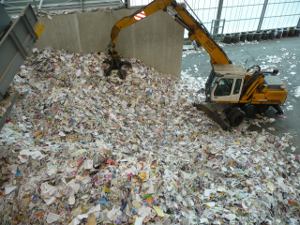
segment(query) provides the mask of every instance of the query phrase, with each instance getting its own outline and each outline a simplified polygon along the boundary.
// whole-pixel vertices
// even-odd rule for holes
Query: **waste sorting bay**
[[[103,75],[103,62],[106,57],[105,53],[77,54],[53,49],[35,50],[32,57],[28,59],[15,78],[14,87],[21,95],[11,115],[0,134],[0,186],[0,216],[3,224],[136,224],[300,224],[300,192],[299,155],[285,152],[290,146],[290,134],[275,136],[266,129],[259,131],[249,131],[248,127],[252,124],[271,123],[270,119],[262,117],[252,121],[246,121],[241,126],[230,131],[224,131],[203,113],[194,108],[192,104],[196,97],[198,89],[202,84],[197,84],[197,80],[180,79],[174,80],[146,66],[137,59],[130,59],[132,69],[125,80],[120,80],[115,73],[108,78]]]

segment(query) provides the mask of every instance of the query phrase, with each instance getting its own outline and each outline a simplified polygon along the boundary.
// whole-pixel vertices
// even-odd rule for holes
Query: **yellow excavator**
[[[116,22],[113,27],[111,33],[111,41],[108,48],[109,58],[104,62],[107,66],[104,72],[106,76],[110,75],[112,70],[118,70],[118,74],[121,79],[126,79],[126,70],[131,66],[129,62],[122,60],[115,48],[119,32],[123,29],[131,25],[136,23],[160,10],[167,12],[172,18],[189,31],[189,39],[206,50],[210,57],[212,68],[211,72],[206,82],[205,88],[206,102],[194,104],[198,109],[204,111],[207,115],[221,126],[225,130],[239,125],[243,120],[246,115],[250,117],[254,116],[257,112],[264,112],[271,106],[276,110],[279,115],[283,113],[280,107],[285,101],[288,93],[285,85],[276,75],[279,70],[267,71],[263,71],[260,67],[256,65],[246,70],[240,66],[234,65],[223,50],[213,39],[201,21],[197,21],[185,7],[183,4],[179,4],[174,0],[155,0],[146,6],[141,8],[131,15],[123,18]]]

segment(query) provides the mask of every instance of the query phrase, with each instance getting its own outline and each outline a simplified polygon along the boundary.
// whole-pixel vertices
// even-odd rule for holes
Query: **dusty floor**
[[[285,114],[283,117],[278,117],[275,122],[270,125],[275,128],[274,134],[280,134],[288,132],[294,136],[294,140],[293,141],[297,152],[300,152],[300,139],[298,138],[300,133],[300,68],[300,38],[293,38],[256,42],[233,44],[222,46],[229,57],[234,63],[244,65],[246,68],[256,64],[279,69],[280,73],[279,75],[286,83],[289,91],[289,95],[286,103],[283,107]],[[211,69],[208,56],[207,58],[206,52],[189,50],[183,53],[182,72],[186,78],[188,76],[198,77],[199,79],[200,86],[204,84],[205,80]],[[272,112],[269,112],[269,116],[277,117]]]

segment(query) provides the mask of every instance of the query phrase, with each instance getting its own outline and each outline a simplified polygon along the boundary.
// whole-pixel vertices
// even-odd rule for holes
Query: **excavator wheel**
[[[255,105],[248,104],[244,106],[243,105],[242,109],[245,113],[245,115],[249,118],[255,118],[257,111],[257,109]]]
[[[235,107],[231,108],[227,114],[227,117],[231,126],[233,127],[237,127],[238,126],[243,122],[245,115],[245,113],[238,107]]]
[[[256,105],[256,109],[257,113],[262,114],[263,114],[268,110],[269,106],[270,105]]]
[[[272,105],[272,107],[276,110],[276,114],[281,115],[283,115],[283,111],[281,107],[279,106],[281,105]]]

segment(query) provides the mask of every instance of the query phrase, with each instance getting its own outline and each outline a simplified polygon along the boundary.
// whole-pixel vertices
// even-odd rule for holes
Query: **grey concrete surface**
[[[180,73],[184,29],[178,24],[167,14],[163,12],[157,12],[157,13],[121,31],[117,44],[117,49],[122,56],[127,57],[134,57],[140,59],[146,64],[153,67],[157,70],[163,73],[173,75],[178,77]],[[46,28],[45,32],[37,45],[38,48],[51,47],[58,49],[63,49],[75,52],[82,52],[84,53],[97,51],[105,51],[110,40],[110,35],[111,29],[116,21],[125,16],[132,14],[136,9],[121,9],[117,10],[100,10],[96,12],[89,12],[74,14],[52,16],[52,19],[45,17],[41,19]]]
[[[46,47],[52,47],[58,49],[63,49],[71,51],[81,51],[81,47],[80,38],[78,34],[77,15],[75,14],[68,15],[61,15],[53,16],[50,20],[46,17],[39,18],[41,22],[45,24],[45,30],[43,34],[37,43],[37,47],[41,48]]]
[[[287,100],[283,106],[284,114],[283,116],[278,116],[271,110],[269,110],[267,116],[275,118],[275,122],[268,125],[265,129],[271,128],[275,128],[274,133],[280,135],[287,132],[293,136],[293,146],[296,147],[296,152],[300,153],[300,70],[300,40],[299,36],[294,38],[286,38],[274,40],[264,41],[257,43],[244,43],[225,45],[223,47],[231,60],[236,64],[242,65],[247,68],[253,65],[262,65],[279,69],[279,78],[283,80],[286,84],[289,92]],[[190,76],[197,77],[203,83],[206,79],[211,69],[208,56],[204,51],[188,51],[183,53],[182,72]]]

